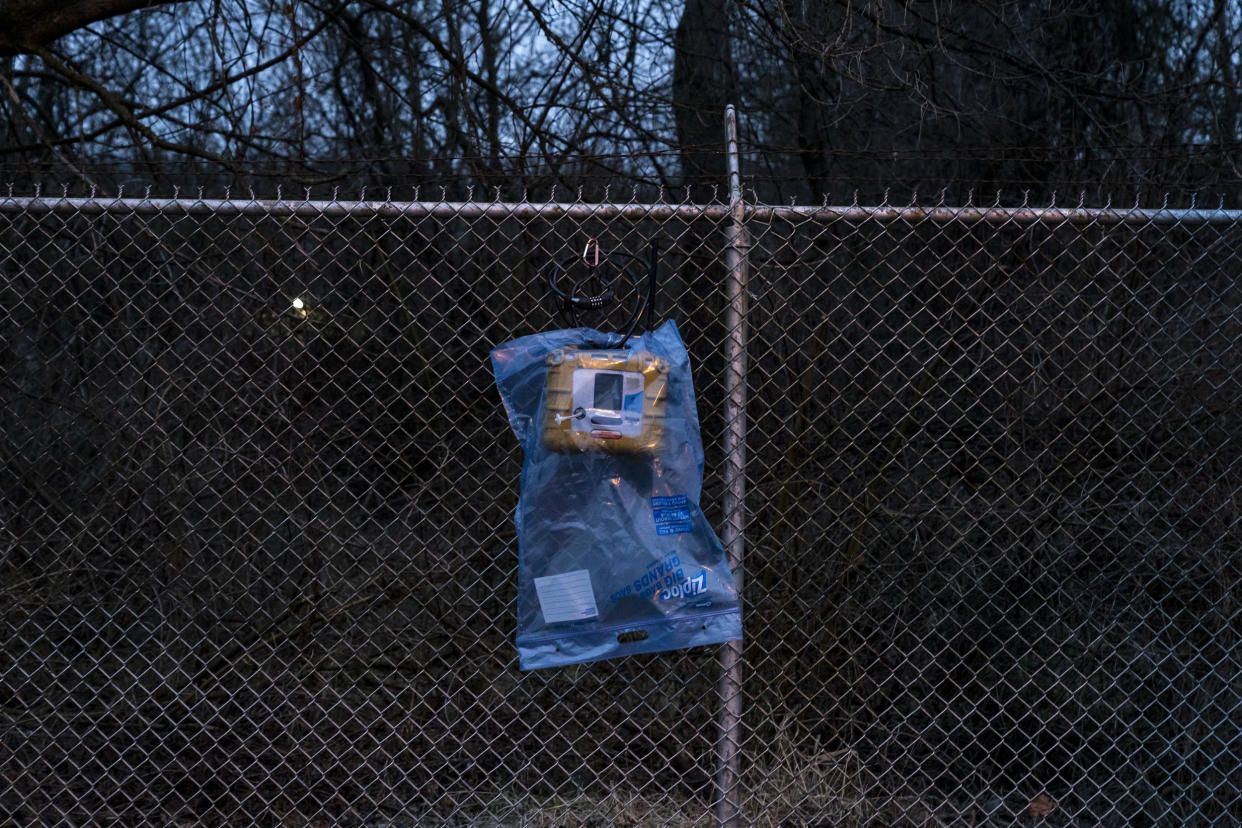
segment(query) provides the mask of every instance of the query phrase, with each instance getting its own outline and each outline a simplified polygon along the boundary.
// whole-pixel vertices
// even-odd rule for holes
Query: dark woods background
[[[1016,200],[1089,199],[1159,204],[1166,190],[1234,200],[1240,180],[1239,8],[1226,0],[1048,0],[1038,3],[847,2],[778,0],[607,0],[547,4],[530,0],[419,0],[407,3],[321,0],[142,3],[125,0],[73,4],[3,0],[0,4],[0,164],[8,181],[53,184],[268,187],[270,181],[355,188],[362,184],[448,187],[447,195],[535,199],[619,190],[691,187],[694,200],[712,198],[723,177],[721,112],[728,101],[739,104],[747,174],[761,199],[841,202],[937,197]]]

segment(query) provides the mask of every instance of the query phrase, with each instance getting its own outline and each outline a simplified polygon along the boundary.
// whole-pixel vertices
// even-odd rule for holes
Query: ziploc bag
[[[740,603],[722,546],[698,507],[704,460],[688,356],[675,324],[671,321],[622,345],[620,336],[582,328],[534,334],[497,346],[491,354],[496,383],[524,457],[515,522],[519,545],[517,643],[522,669],[534,669],[741,639]]]

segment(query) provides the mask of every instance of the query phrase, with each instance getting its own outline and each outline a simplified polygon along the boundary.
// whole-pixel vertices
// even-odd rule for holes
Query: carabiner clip
[[[598,268],[600,256],[600,249],[598,240],[594,238],[589,238],[585,246],[582,255],[582,259],[584,263],[593,268]],[[589,252],[592,244],[594,244],[595,248],[594,262],[592,263],[588,257]]]

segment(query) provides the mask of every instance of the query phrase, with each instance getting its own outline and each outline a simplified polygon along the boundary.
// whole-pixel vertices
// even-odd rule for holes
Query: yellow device
[[[651,453],[661,448],[669,366],[666,360],[641,350],[565,348],[552,351],[547,358],[548,370],[545,389],[543,444],[548,450],[563,453],[595,451],[623,454]]]

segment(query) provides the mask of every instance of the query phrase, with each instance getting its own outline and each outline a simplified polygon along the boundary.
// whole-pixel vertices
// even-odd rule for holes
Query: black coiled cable
[[[625,280],[633,286],[636,299],[632,310],[621,329],[622,339],[616,347],[624,347],[641,321],[647,330],[651,330],[656,296],[658,261],[657,244],[652,240],[645,260],[636,255],[617,250],[605,251],[596,247],[594,262],[589,259],[590,244],[583,255],[549,264],[547,277],[550,289],[559,300],[559,312],[569,327],[594,327],[583,324],[582,312],[603,312],[616,301],[618,281]],[[574,279],[567,289],[564,284],[568,274],[576,267],[584,271]],[[646,291],[644,294],[640,269],[646,269]]]

